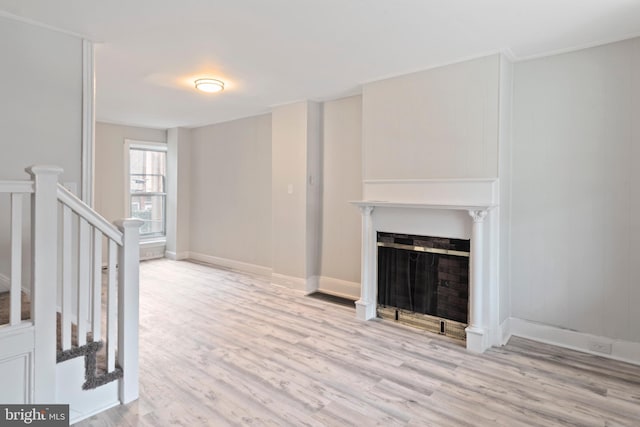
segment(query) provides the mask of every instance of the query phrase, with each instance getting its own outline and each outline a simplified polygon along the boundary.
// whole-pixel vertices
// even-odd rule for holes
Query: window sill
[[[166,238],[152,238],[148,239],[140,240],[140,247],[157,247],[166,245]]]

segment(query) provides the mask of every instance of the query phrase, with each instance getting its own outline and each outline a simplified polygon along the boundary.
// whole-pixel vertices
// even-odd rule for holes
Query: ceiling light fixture
[[[195,80],[195,88],[201,91],[210,93],[219,92],[224,90],[224,83],[219,80],[207,78],[202,78],[204,79],[199,79]]]

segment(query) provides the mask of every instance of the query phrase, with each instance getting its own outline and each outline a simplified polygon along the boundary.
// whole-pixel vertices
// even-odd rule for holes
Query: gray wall
[[[2,137],[0,141],[0,179],[29,179],[24,167],[35,164],[60,165],[64,170],[61,180],[68,183],[74,183],[80,189],[81,173],[81,149],[82,45],[80,39],[34,26],[0,17],[0,122]],[[0,202],[0,275],[9,275],[9,197],[2,196]],[[29,249],[26,245],[24,256],[28,257]],[[25,275],[25,282],[29,282],[29,277]],[[28,233],[24,241],[28,243]],[[29,260],[25,257],[25,266]]]
[[[306,101],[275,108],[272,114],[272,238],[273,273],[287,276],[306,279],[307,244],[307,145],[308,127],[307,123],[308,105]]]
[[[515,67],[513,142],[512,152],[511,295],[512,313],[515,317],[611,338],[640,341],[640,288],[637,282],[640,275],[640,221],[637,214],[640,207],[640,70],[640,39],[622,42],[561,55],[517,63]]]
[[[362,174],[361,161],[362,133],[361,129],[362,117],[362,100],[360,95],[324,103],[323,180],[322,251],[321,276],[360,283],[361,218],[358,208],[348,202],[362,199]]]
[[[82,44],[80,39],[30,25],[0,17],[0,56],[2,63],[0,85],[0,128],[3,134],[0,145],[3,154],[0,158],[0,179],[18,179],[27,178],[23,168],[33,164],[53,164],[64,168],[63,181],[76,183],[79,189],[81,177],[81,150]]]
[[[262,115],[220,124],[191,129],[190,252],[238,261],[256,265],[271,267],[271,115]]]

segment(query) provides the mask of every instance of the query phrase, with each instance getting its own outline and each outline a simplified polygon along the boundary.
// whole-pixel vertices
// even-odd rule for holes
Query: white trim
[[[276,273],[272,273],[271,278],[271,283],[274,285],[286,287],[292,289],[301,291],[306,292],[306,280],[302,278],[284,275]]]
[[[268,277],[272,275],[272,270],[271,268],[229,259],[217,257],[195,252],[188,252],[188,258],[197,261],[221,267],[239,271],[258,275]]]
[[[164,142],[146,141],[129,139],[125,138],[123,142],[124,170],[124,199],[125,217],[127,218],[131,217],[130,194],[130,179],[129,175],[130,171],[130,148],[138,148],[168,152],[168,144]],[[164,239],[166,236],[166,209],[165,212],[165,234]],[[141,235],[141,241],[145,238]],[[165,187],[165,195],[167,195]]]
[[[502,324],[507,326],[508,331],[502,330],[503,337],[512,335],[566,348],[637,365],[640,365],[640,343],[629,341],[613,339],[556,327],[512,317]],[[611,346],[611,354],[602,353],[590,350],[590,342]]]
[[[501,340],[500,345],[504,346],[508,342],[512,335],[511,332],[511,328],[510,324],[511,318],[506,318],[499,326],[498,336]]]
[[[400,74],[393,74],[383,75],[372,80],[368,80],[360,84],[363,85],[362,86],[405,76],[431,70],[464,63],[484,58],[495,55],[499,55],[503,53],[505,49],[495,49],[476,54],[468,55],[448,61],[439,62],[439,63],[420,68],[409,70]]]
[[[112,224],[94,210],[89,207],[70,191],[61,184],[57,183],[57,200],[71,209],[81,217],[85,219],[93,226],[99,229],[105,236],[114,241],[121,247],[123,244],[123,240],[122,233]]]
[[[136,140],[124,138],[124,142],[127,146],[127,148],[138,148],[142,149],[162,151],[166,152],[168,149],[168,144],[165,142],[150,141]]]
[[[91,41],[84,39],[82,41],[82,145],[81,149],[82,155],[81,198],[87,205],[94,207],[94,176],[95,162],[94,151],[95,129],[95,85],[94,62],[94,47]]]
[[[73,37],[82,39],[91,40],[91,38],[86,35],[67,30],[60,28],[47,24],[25,17],[17,15],[4,11],[0,11],[0,17],[12,20],[26,24],[31,25],[42,28]]]
[[[362,180],[363,184],[397,184],[420,183],[427,183],[425,184],[434,183],[491,183],[495,182],[499,178],[436,178],[432,179],[368,179]]]
[[[360,292],[361,284],[358,282],[353,282],[324,276],[319,277],[319,286],[318,290],[324,293],[344,298],[356,300],[360,298]]]
[[[499,204],[499,178],[475,178],[471,179],[415,179],[407,180],[403,179],[363,180],[363,201],[383,201],[389,203],[414,205],[425,205],[460,206],[493,206]]]
[[[139,243],[140,247],[148,248],[166,246],[166,239],[162,238],[160,239],[154,239],[144,240],[140,239]]]
[[[543,58],[549,57],[557,55],[570,53],[592,48],[595,48],[610,44],[629,40],[640,37],[640,31],[622,36],[605,38],[600,40],[563,48],[522,56],[514,55],[515,61],[512,62],[520,62]]]
[[[94,408],[87,412],[81,413],[75,411],[70,408],[70,425],[72,425],[89,418],[102,412],[120,405],[120,402],[117,400],[104,405],[97,408]]]
[[[174,260],[181,260],[188,259],[190,254],[188,251],[180,252],[177,253],[172,251],[165,251],[165,256],[167,259]]]
[[[8,181],[2,180],[4,181],[0,181],[0,193],[34,193],[34,185],[33,181]]]
[[[320,276],[311,276],[306,279],[305,284],[305,290],[306,294],[311,294],[316,292],[319,290],[319,286]]]
[[[0,273],[0,292],[6,292],[10,291],[10,278],[4,274]]]

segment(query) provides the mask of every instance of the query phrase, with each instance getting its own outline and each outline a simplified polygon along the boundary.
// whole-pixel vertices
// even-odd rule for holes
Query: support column
[[[356,317],[361,320],[368,320],[376,317],[377,298],[376,267],[375,259],[376,259],[375,247],[376,241],[374,234],[372,216],[374,206],[360,206],[362,217],[362,243],[361,266],[361,297],[356,303]]]
[[[188,258],[190,232],[189,227],[190,183],[191,130],[183,128],[172,128],[167,130],[167,178],[166,189],[167,193],[166,200],[166,249],[165,256],[170,259],[179,260]]]
[[[488,347],[487,331],[484,326],[483,315],[483,301],[484,297],[483,284],[483,250],[484,246],[483,235],[483,228],[484,218],[488,215],[488,210],[469,210],[469,214],[473,220],[473,224],[471,242],[470,267],[469,300],[469,326],[465,329],[466,335],[467,350],[478,353],[484,352]]]

